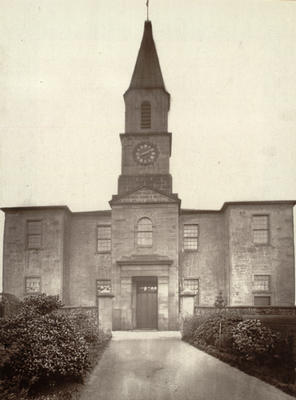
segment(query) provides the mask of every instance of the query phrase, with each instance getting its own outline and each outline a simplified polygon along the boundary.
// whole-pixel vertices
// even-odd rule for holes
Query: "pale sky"
[[[183,208],[220,209],[225,201],[296,199],[296,44],[296,2],[275,0],[185,0],[150,0],[150,17],[166,88],[171,93],[171,109],[169,117],[169,130],[173,135],[173,149],[171,163],[174,192],[179,193]],[[121,153],[119,134],[124,131],[124,104],[122,95],[128,87],[142,36],[146,13],[145,0],[25,0],[0,0],[0,83],[1,87],[0,110],[1,115],[0,202],[1,207],[26,206],[67,205],[74,211],[108,209],[111,196],[117,192],[117,178],[120,173]],[[3,230],[4,215],[0,212],[0,226]]]

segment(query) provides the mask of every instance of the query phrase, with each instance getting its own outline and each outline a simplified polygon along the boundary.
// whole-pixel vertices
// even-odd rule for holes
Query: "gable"
[[[113,196],[109,204],[132,204],[136,203],[136,204],[167,203],[173,203],[180,202],[176,194],[168,195],[162,193],[155,190],[148,188],[144,187],[125,195],[121,196]]]

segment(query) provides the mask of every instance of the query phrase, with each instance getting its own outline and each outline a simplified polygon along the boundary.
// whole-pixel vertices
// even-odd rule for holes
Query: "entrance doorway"
[[[158,305],[157,298],[158,286],[156,277],[138,277],[134,279],[136,283],[136,329],[158,329]]]

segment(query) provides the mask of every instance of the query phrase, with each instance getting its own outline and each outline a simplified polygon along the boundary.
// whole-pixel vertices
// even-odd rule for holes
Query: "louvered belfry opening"
[[[150,129],[151,127],[151,106],[150,102],[146,101],[144,101],[141,105],[141,128],[144,129]]]

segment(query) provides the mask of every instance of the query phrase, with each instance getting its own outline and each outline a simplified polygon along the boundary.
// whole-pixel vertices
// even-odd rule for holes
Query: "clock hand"
[[[140,156],[143,156],[152,152],[153,150],[154,149],[150,149],[148,150],[147,150],[143,152],[140,153]]]

